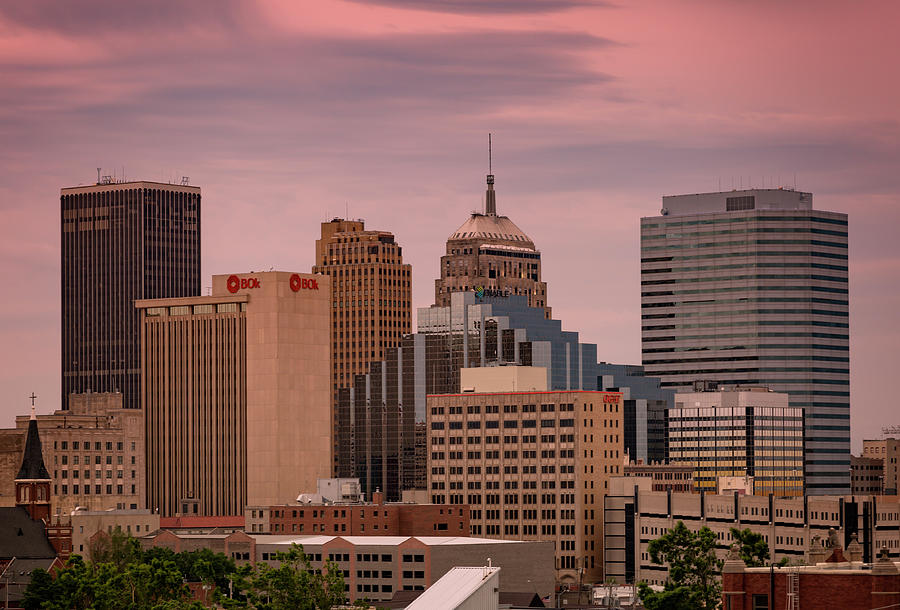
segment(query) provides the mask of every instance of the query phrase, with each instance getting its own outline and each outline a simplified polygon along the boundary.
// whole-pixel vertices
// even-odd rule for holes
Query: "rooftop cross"
[[[32,399],[31,400],[31,419],[36,419],[35,414],[35,402],[36,396],[34,392],[32,392],[32,393],[28,398]]]

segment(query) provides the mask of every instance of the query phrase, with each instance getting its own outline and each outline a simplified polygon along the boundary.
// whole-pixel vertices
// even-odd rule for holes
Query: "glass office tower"
[[[647,374],[662,378],[662,387],[688,392],[699,379],[729,384],[761,385],[790,395],[790,406],[805,410],[805,488],[808,494],[841,494],[850,492],[850,419],[848,283],[848,215],[812,209],[812,193],[780,189],[755,189],[751,190],[663,197],[662,215],[641,219],[642,358]]]

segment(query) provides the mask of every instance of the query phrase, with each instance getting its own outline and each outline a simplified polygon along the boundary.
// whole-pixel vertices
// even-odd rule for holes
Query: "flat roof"
[[[593,390],[550,390],[546,391],[509,391],[487,392],[470,392],[442,394],[427,394],[427,397],[448,396],[474,396],[497,395],[533,395],[550,394],[573,393],[619,394],[623,394],[623,392],[615,391]]]
[[[260,534],[249,534],[256,540],[257,544],[272,544],[287,545],[293,543],[311,545],[323,545],[340,538],[355,546],[396,546],[410,539],[414,539],[427,546],[486,544],[515,544],[527,541],[501,540],[470,537],[394,536],[341,536],[303,535],[299,536]]]
[[[92,184],[60,188],[61,194],[70,194],[82,192],[94,192],[106,190],[122,190],[130,188],[160,188],[166,190],[173,190],[199,193],[201,189],[197,186],[176,184],[142,180],[143,181],[133,181]]]
[[[209,296],[198,296],[152,299],[138,299],[134,301],[135,308],[139,309],[159,307],[181,306],[192,305],[217,304],[243,302],[249,302],[249,295],[245,293],[244,294]]]

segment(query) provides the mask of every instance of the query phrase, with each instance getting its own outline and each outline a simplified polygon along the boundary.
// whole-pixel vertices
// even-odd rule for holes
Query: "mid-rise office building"
[[[480,294],[493,295],[526,295],[529,306],[542,308],[547,319],[551,318],[551,309],[547,303],[547,284],[541,280],[541,254],[531,239],[506,216],[498,215],[494,187],[494,175],[488,174],[484,213],[473,212],[468,220],[450,235],[446,243],[446,254],[441,257],[441,277],[435,281],[435,306],[449,307],[452,293],[476,291]]]
[[[675,394],[675,407],[668,414],[669,442],[668,454],[670,461],[691,464],[694,468],[694,490],[701,493],[716,492],[721,477],[750,477],[753,482],[753,492],[757,495],[795,496],[803,494],[803,412],[801,408],[788,406],[788,394],[769,391],[765,388],[750,387]]]
[[[897,495],[900,484],[900,452],[900,439],[888,437],[889,438],[864,440],[862,457],[880,459],[883,463],[883,493],[887,495]]]
[[[124,408],[140,408],[140,323],[134,300],[190,296],[200,294],[200,187],[166,184],[142,181],[119,183],[106,181],[95,185],[63,188],[60,195],[61,247],[61,409],[68,409],[68,394],[91,392],[103,393],[122,392]]]
[[[693,494],[650,491],[651,479],[644,477],[613,477],[610,481],[610,493],[604,498],[605,510],[605,579],[614,579],[620,583],[665,584],[669,567],[651,562],[648,549],[650,543],[664,535],[681,521],[693,532],[707,526],[717,536],[716,553],[721,560],[734,540],[730,531],[732,527],[741,530],[748,528],[762,535],[769,548],[772,560],[777,563],[786,557],[794,565],[809,560],[811,550],[816,552],[834,529],[842,546],[858,539],[862,561],[871,562],[882,547],[893,557],[900,555],[900,540],[897,529],[900,507],[896,496],[808,496],[786,497],[747,495],[738,493],[718,494]]]
[[[663,197],[661,215],[641,219],[642,353],[647,373],[661,378],[664,387],[687,392],[698,378],[729,384],[762,385],[790,395],[791,406],[805,409],[806,489],[809,494],[847,493],[850,488],[850,410],[848,284],[848,215],[813,209],[813,194],[783,189],[754,189],[748,190]]]
[[[331,352],[331,280],[328,276],[278,272],[213,276],[212,296],[137,301],[142,317],[142,373],[147,455],[147,507],[165,517],[183,513],[213,516],[241,516],[246,505],[272,505],[292,499],[302,490],[314,488],[318,478],[329,477],[332,461]]]
[[[289,552],[294,544],[301,545],[314,570],[322,570],[328,561],[333,561],[344,574],[347,595],[352,603],[361,598],[374,602],[388,602],[397,591],[423,591],[458,564],[501,566],[504,574],[500,590],[513,592],[532,591],[543,597],[553,593],[553,548],[550,542],[519,542],[469,537],[437,536],[418,537],[394,536],[279,535],[234,533],[227,535],[216,533],[197,535],[164,531],[140,538],[143,548],[164,547],[177,552],[207,549],[225,554],[235,560],[238,565],[265,563],[272,567],[280,566],[279,554]]]
[[[555,391],[545,392],[466,393],[428,396],[428,432],[429,436],[428,485],[433,503],[469,505],[472,535],[503,539],[553,541],[556,549],[557,583],[601,582],[603,534],[603,501],[610,475],[622,473],[622,396],[618,393],[587,391]]]
[[[351,386],[355,376],[368,372],[370,362],[382,360],[386,355],[387,349],[398,345],[402,336],[411,333],[411,265],[402,262],[402,249],[390,232],[365,229],[364,221],[337,218],[321,224],[321,238],[316,241],[316,260],[312,272],[331,276],[333,290],[331,327],[332,339],[332,385],[336,402],[338,388]],[[340,435],[335,421],[334,452],[337,461],[342,450],[347,450],[338,441]]]
[[[78,507],[94,510],[135,509],[144,507],[145,494],[144,431],[143,413],[139,410],[123,408],[123,395],[119,393],[70,394],[67,410],[60,409],[51,414],[36,415],[37,425],[40,431],[43,460],[51,474],[50,500],[57,515],[67,515]],[[11,480],[15,471],[7,469],[22,455],[17,443],[11,446],[15,454],[1,460],[0,478]],[[28,416],[16,416],[16,429],[3,432],[20,437],[23,445],[31,421]]]

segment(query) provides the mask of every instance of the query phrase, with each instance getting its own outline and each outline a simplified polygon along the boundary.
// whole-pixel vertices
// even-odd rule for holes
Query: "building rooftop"
[[[0,558],[36,559],[55,558],[57,553],[48,540],[43,522],[33,520],[26,510],[20,507],[2,507],[0,511]]]
[[[506,216],[486,215],[478,213],[473,213],[468,220],[461,225],[454,233],[449,236],[448,241],[457,240],[481,239],[488,240],[503,240],[517,242],[531,251],[535,250],[532,240]]]
[[[396,546],[411,539],[415,539],[426,546],[442,546],[484,544],[515,544],[521,541],[491,539],[468,537],[396,536],[317,536],[313,535],[301,536],[261,534],[249,534],[256,540],[257,544],[289,544],[294,543],[302,545],[323,545],[339,538],[355,546]]]
[[[61,188],[61,194],[72,194],[80,192],[95,192],[99,190],[120,190],[132,188],[153,188],[169,190],[173,190],[197,193],[201,190],[199,186],[192,186],[188,184],[176,184],[142,180],[137,181],[128,181],[120,182],[114,181],[68,187]]]
[[[495,575],[499,578],[500,567],[454,567],[428,588],[407,607],[410,610],[418,609],[451,608],[457,608],[480,589],[487,584]]]
[[[245,519],[243,515],[237,516],[196,516],[160,517],[160,529],[167,529],[207,527],[217,528],[220,527],[236,527],[243,528],[245,524]]]
[[[812,193],[780,188],[770,188],[768,189],[748,189],[703,193],[663,196],[663,206],[660,212],[662,216],[674,216],[759,210],[812,210]]]

